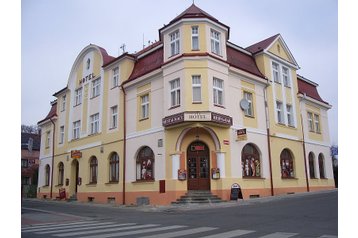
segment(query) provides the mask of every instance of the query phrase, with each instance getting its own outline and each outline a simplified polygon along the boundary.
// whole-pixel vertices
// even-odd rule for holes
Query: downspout
[[[271,154],[270,135],[270,126],[268,106],[267,97],[267,93],[266,91],[268,86],[270,85],[268,81],[267,85],[266,85],[263,90],[265,103],[265,112],[266,120],[267,138],[268,149],[269,163],[270,178],[271,192],[271,196],[274,196],[273,176],[272,169],[272,159]],[[268,78],[267,80],[269,80]]]
[[[302,132],[303,140],[302,142],[303,146],[304,160],[305,170],[306,184],[307,188],[307,192],[310,192],[309,181],[308,177],[307,162],[306,152],[305,143],[305,136],[304,132],[303,123],[302,113],[300,113],[301,123]]]
[[[53,186],[53,175],[54,165],[55,145],[55,124],[51,117],[50,120],[53,125],[53,131],[52,148],[52,159],[51,176],[51,180],[50,193],[50,197],[52,200]]]
[[[126,94],[124,88],[122,83],[121,88],[123,92],[123,188],[122,195],[123,205],[125,205],[125,187],[126,165]]]

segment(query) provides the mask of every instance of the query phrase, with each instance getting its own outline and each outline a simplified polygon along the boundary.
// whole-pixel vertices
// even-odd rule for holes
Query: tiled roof
[[[233,48],[229,46],[227,46],[227,62],[232,66],[253,74],[262,78],[266,78],[265,77],[259,70],[256,64],[255,59],[251,56]]]
[[[57,102],[53,103],[49,113],[48,114],[44,119],[38,122],[38,124],[39,124],[47,120],[56,116],[57,116]]]
[[[329,105],[329,103],[323,100],[320,96],[317,90],[317,85],[315,85],[299,77],[297,77],[298,89],[298,93],[300,93],[308,96],[316,100]]]
[[[115,59],[115,57],[108,55],[107,51],[103,48],[96,45],[99,49],[102,55],[103,65],[105,65],[111,61]]]
[[[186,18],[200,18],[205,17],[216,22],[219,22],[216,18],[212,16],[196,6],[197,5],[193,4],[191,6],[184,11],[171,21],[170,20],[170,24],[171,24],[181,19]]]
[[[21,147],[22,149],[26,149],[28,148],[28,144],[29,138],[32,138],[33,140],[33,150],[35,150],[39,151],[40,149],[40,141],[41,139],[40,134],[25,133],[21,133]]]
[[[268,47],[280,34],[276,34],[276,35],[270,37],[266,39],[252,45],[245,49],[253,54],[255,54],[262,51]]]

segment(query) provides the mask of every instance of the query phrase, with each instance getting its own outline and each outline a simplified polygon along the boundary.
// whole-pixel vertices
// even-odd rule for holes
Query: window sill
[[[200,101],[196,101],[198,102],[192,102],[192,104],[202,104],[202,102]]]
[[[134,184],[149,183],[154,183],[155,182],[154,178],[153,180],[137,180],[131,183]]]
[[[244,176],[241,178],[251,180],[264,180],[266,179],[260,176]]]
[[[245,114],[244,116],[251,119],[255,119],[255,116],[251,115],[247,115]]]
[[[281,84],[282,84],[282,83],[278,81],[274,81],[274,83]]]
[[[100,94],[98,94],[98,95],[90,97],[90,101],[91,100],[100,96]]]
[[[83,103],[81,103],[74,105],[73,108],[74,108],[81,105]]]
[[[282,180],[298,180],[298,178],[294,177],[281,177]]]
[[[109,128],[109,130],[113,130],[118,128],[116,127],[113,127]]]
[[[57,184],[59,185],[55,185],[55,187],[63,187],[63,184]]]
[[[190,51],[200,51],[200,49],[193,49]]]
[[[96,187],[97,186],[97,182],[92,182],[85,185],[91,187]]]
[[[116,85],[111,88],[109,89],[111,90],[117,88],[119,88],[119,85]]]
[[[145,117],[147,118],[143,118],[139,119],[139,122],[144,121],[149,119],[149,117]]]
[[[167,110],[172,110],[173,109],[181,107],[179,106],[181,105],[176,105],[171,107]]]
[[[223,56],[217,53],[212,51],[211,53],[215,56],[220,57],[222,58]]]
[[[214,104],[214,106],[219,107],[225,109],[225,106],[217,104]]]
[[[106,183],[105,184],[105,185],[118,184],[119,184],[119,180],[117,181],[110,181]]]
[[[98,132],[94,132],[96,133],[92,133],[88,135],[88,137],[97,136],[95,135],[100,135],[102,133]]]

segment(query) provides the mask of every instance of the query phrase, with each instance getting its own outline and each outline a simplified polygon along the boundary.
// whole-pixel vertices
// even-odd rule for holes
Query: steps
[[[77,201],[77,196],[78,195],[74,194],[66,200],[69,202],[76,201]]]
[[[225,202],[222,200],[217,196],[212,194],[210,191],[206,190],[190,190],[183,196],[182,196],[174,202],[172,202],[173,205],[178,204],[176,205],[193,204],[207,204]]]

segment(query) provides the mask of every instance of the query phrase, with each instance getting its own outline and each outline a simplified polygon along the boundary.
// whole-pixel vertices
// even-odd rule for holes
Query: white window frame
[[[92,98],[96,97],[100,95],[101,83],[101,78],[99,78],[93,81],[92,82],[91,97]]]
[[[145,95],[140,96],[141,104],[141,119],[145,119],[149,118],[149,94],[145,94]]]
[[[282,75],[284,86],[289,87],[291,87],[290,73],[289,68],[288,68],[284,66],[282,66]]]
[[[290,126],[294,126],[295,124],[294,118],[293,115],[293,110],[292,112],[293,108],[292,105],[288,104],[286,106],[287,120],[287,124]]]
[[[220,56],[221,54],[221,33],[213,29],[212,28],[210,33],[211,39],[211,52],[215,54]]]
[[[111,129],[116,128],[117,128],[118,124],[118,107],[117,105],[110,108],[111,114],[111,118],[110,116],[111,120],[110,125],[111,125]]]
[[[283,103],[280,101],[276,101],[276,108],[277,122],[280,124],[285,124],[283,114],[284,113],[283,110]]]
[[[191,27],[192,33],[192,50],[199,50],[199,26],[193,26]]]
[[[112,82],[112,86],[113,88],[118,86],[119,84],[119,67],[115,67],[112,71],[113,75]]]
[[[74,122],[73,123],[73,139],[79,139],[80,137],[80,133],[81,121],[79,120]]]
[[[61,111],[65,111],[66,103],[66,95],[63,95],[62,98],[62,106]]]
[[[201,87],[201,76],[199,75],[193,75],[192,78],[192,102],[195,103],[200,103],[202,102]]]
[[[90,116],[90,134],[95,134],[99,133],[99,113],[97,113]]]
[[[74,106],[80,105],[82,102],[82,87],[75,90],[75,95]]]
[[[45,147],[48,148],[50,147],[51,138],[50,134],[51,136],[51,131],[47,131],[46,134],[46,138]]]
[[[248,101],[249,105],[248,108],[244,110],[244,112],[245,116],[254,117],[253,99],[253,93],[246,91],[244,91],[244,98]]]
[[[307,112],[308,124],[308,128],[310,132],[314,132],[315,131],[314,127],[313,118],[313,113],[311,112]]]
[[[214,76],[213,81],[213,104],[217,106],[224,106],[224,82],[222,79],[216,78]]]
[[[314,117],[314,122],[315,132],[317,133],[321,133],[320,120],[320,119],[318,114],[314,114],[313,119]]]
[[[61,126],[60,129],[60,135],[59,144],[63,144],[64,142],[64,126]]]
[[[180,87],[180,78],[176,78],[178,79],[171,80],[169,83],[170,87],[170,105],[171,107],[175,107],[180,106],[181,97],[180,92],[181,92]]]
[[[273,81],[277,83],[281,83],[280,72],[280,64],[279,64],[276,62],[272,62],[272,67],[273,77]],[[275,67],[276,65],[277,67],[277,68]]]
[[[173,56],[179,54],[180,50],[180,34],[179,29],[173,32],[174,33],[169,34],[170,42],[170,56]]]

